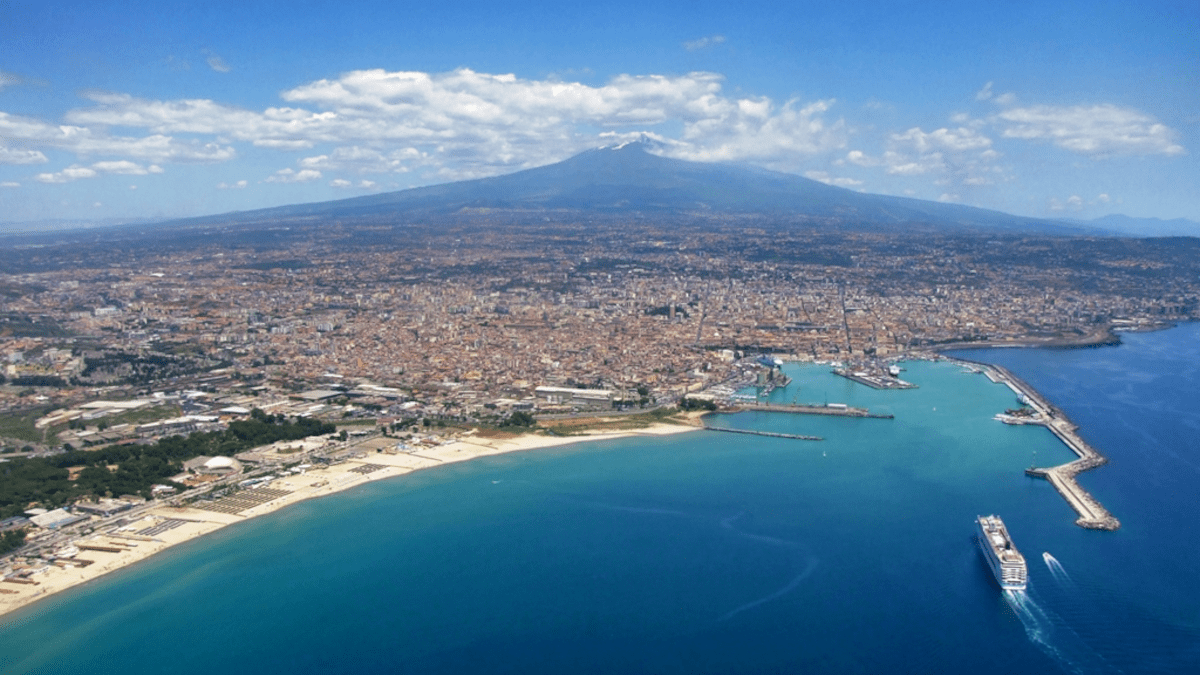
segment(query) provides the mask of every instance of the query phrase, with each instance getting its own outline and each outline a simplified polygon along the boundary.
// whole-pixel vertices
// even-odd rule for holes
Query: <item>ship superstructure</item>
[[[1025,559],[1015,546],[1002,520],[996,515],[976,517],[979,530],[978,537],[981,550],[988,562],[997,581],[1003,590],[1025,590],[1027,581],[1027,569]]]

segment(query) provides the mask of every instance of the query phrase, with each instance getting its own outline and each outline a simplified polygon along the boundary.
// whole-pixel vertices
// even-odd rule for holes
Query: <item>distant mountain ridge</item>
[[[1119,214],[1112,214],[1088,221],[1072,220],[1066,222],[1081,224],[1107,232],[1129,236],[1148,237],[1185,236],[1200,237],[1200,222],[1182,218],[1167,220],[1156,218],[1140,218]]]
[[[795,175],[735,164],[693,162],[654,155],[652,142],[636,141],[586,151],[557,163],[510,174],[333,201],[276,207],[173,221],[174,225],[232,224],[299,219],[397,216],[406,218],[504,212],[520,215],[579,213],[611,214],[634,213],[686,216],[755,215],[787,220],[820,219],[890,228],[912,223],[939,228],[1058,234],[1090,234],[1090,228],[1061,221],[1027,218],[976,207],[857,192]]]

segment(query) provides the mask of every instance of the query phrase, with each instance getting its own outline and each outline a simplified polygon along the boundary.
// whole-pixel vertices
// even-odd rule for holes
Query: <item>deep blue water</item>
[[[1048,484],[1022,475],[1036,450],[1039,465],[1068,460],[1072,455],[1044,429],[1003,426],[990,418],[1016,402],[1010,390],[948,363],[909,363],[903,376],[921,389],[875,392],[813,367],[789,367],[796,383],[771,395],[778,400],[845,402],[895,414],[895,420],[862,420],[751,413],[725,416],[719,424],[823,436],[822,443],[700,431],[668,438],[595,443],[490,458],[425,471],[300,504],[180,546],[141,564],[0,619],[0,673],[522,673],[1071,672],[1188,673],[1200,671],[1200,447],[1200,325],[1130,337],[1120,348],[1070,351],[996,350],[969,355],[1009,366],[1067,412],[1111,462],[1080,481],[1123,522],[1118,533],[1086,531],[1073,525],[1074,513]],[[1002,515],[1030,564],[1029,595],[1009,598],[998,589],[973,543],[973,518],[986,512]],[[1043,551],[1061,566],[1051,571]]]

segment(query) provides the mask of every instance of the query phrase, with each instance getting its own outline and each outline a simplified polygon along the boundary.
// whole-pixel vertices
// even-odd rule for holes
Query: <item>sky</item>
[[[661,142],[661,152],[680,159],[744,163],[799,175],[855,190],[954,202],[1030,216],[1089,219],[1109,214],[1200,220],[1200,2],[1184,1],[808,2],[742,4],[725,2],[614,2],[577,7],[562,2],[332,2],[297,0],[73,2],[0,0],[0,222],[183,217],[340,198],[507,173],[559,161],[585,150],[648,134]]]

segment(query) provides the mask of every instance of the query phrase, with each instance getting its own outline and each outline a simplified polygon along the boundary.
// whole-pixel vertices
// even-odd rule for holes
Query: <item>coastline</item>
[[[309,470],[304,473],[277,478],[264,486],[281,494],[274,499],[233,512],[222,512],[194,507],[155,506],[140,514],[138,520],[78,538],[72,542],[79,550],[76,565],[65,559],[62,565],[51,565],[30,578],[31,583],[0,583],[0,617],[149,558],[171,547],[206,535],[230,525],[266,515],[292,504],[341,492],[365,483],[400,476],[424,469],[471,460],[481,457],[605,440],[612,440],[642,436],[664,436],[697,431],[702,427],[683,424],[658,423],[641,429],[589,432],[575,436],[547,436],[530,434],[504,439],[465,437],[449,443],[412,452],[389,453],[375,452],[337,464]],[[150,535],[134,532],[152,529],[165,528]]]

